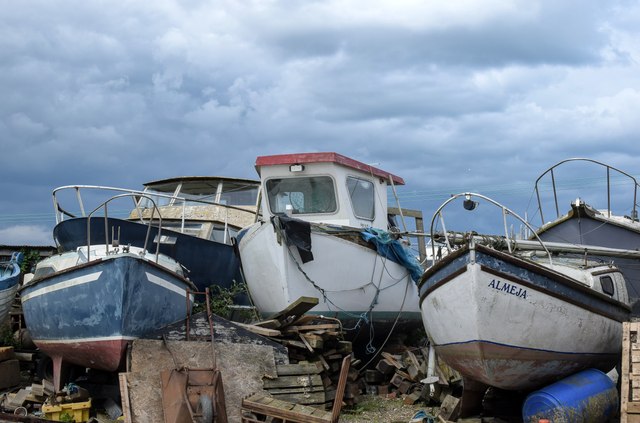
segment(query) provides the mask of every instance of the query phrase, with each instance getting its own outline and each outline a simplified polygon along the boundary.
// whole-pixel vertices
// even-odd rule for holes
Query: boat
[[[372,324],[421,325],[416,283],[423,270],[415,256],[405,244],[406,240],[388,230],[387,187],[404,184],[403,179],[388,172],[333,152],[319,152],[262,156],[256,158],[256,168],[261,180],[261,219],[238,233],[237,242],[247,286],[257,310],[265,317],[275,314],[302,297],[315,297],[320,301],[309,313],[340,318],[346,331]]]
[[[256,221],[256,204],[259,181],[247,179],[209,176],[199,176],[170,178],[146,183],[143,191],[104,186],[78,185],[58,187],[53,192],[53,201],[56,214],[56,225],[53,231],[54,240],[61,251],[72,251],[85,244],[88,237],[91,243],[110,242],[114,240],[121,245],[141,247],[148,241],[160,244],[160,252],[178,261],[187,271],[188,278],[202,291],[212,285],[229,291],[235,283],[242,284],[239,261],[231,241],[240,229]],[[124,210],[123,216],[117,216],[115,211],[107,216],[106,223],[94,218],[89,227],[86,210],[88,201],[95,198],[99,200],[122,198],[125,205],[111,206],[112,210]],[[237,302],[247,305],[247,297],[237,297]],[[152,224],[151,232],[147,235],[147,222]],[[151,200],[156,204],[155,214],[152,213]],[[161,227],[162,237],[157,236]]]
[[[122,368],[127,344],[132,340],[186,318],[190,309],[196,287],[186,278],[180,262],[160,253],[157,244],[155,252],[150,252],[147,247],[123,246],[106,243],[87,245],[51,256],[37,263],[32,278],[21,287],[20,295],[25,322],[35,345],[53,360],[53,374],[55,389],[60,390],[62,362],[83,367],[108,371],[115,371]],[[87,218],[104,221],[104,218],[93,217],[91,212]]]
[[[24,257],[23,253],[14,252],[8,261],[0,262],[0,328],[8,319],[10,311],[16,297],[16,293],[18,289],[22,274],[20,267]]]
[[[618,363],[621,350],[622,322],[629,319],[630,310],[624,277],[614,263],[593,259],[592,255],[625,255],[640,257],[640,252],[571,244],[544,242],[538,238],[534,240],[518,239],[508,232],[501,236],[436,231],[434,222],[442,218],[442,208],[462,198],[466,210],[475,210],[474,204],[482,200],[500,208],[507,229],[506,218],[515,218],[527,227],[527,223],[513,211],[487,197],[474,193],[461,193],[453,196],[437,209],[431,223],[431,237],[444,250],[439,253],[434,250],[435,264],[424,272],[420,284],[420,303],[425,329],[438,357],[460,373],[470,386],[487,386],[516,391],[535,389],[587,368],[609,371]]]
[[[582,244],[627,250],[640,250],[640,222],[638,218],[638,182],[635,177],[624,171],[599,161],[586,158],[570,158],[559,162],[547,169],[536,179],[534,189],[538,206],[534,215],[539,220],[539,226],[530,218],[529,222],[534,228],[535,234],[545,241]],[[636,317],[640,316],[640,263],[636,258],[622,255],[613,258],[616,265],[624,275],[632,307],[632,315]],[[578,189],[575,182],[575,174],[579,170],[582,180],[588,181],[588,188]],[[563,199],[569,208],[567,213],[562,214],[560,210]]]

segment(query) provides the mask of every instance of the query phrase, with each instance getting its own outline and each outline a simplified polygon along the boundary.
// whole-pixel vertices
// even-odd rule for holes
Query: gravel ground
[[[367,397],[366,400],[360,403],[354,408],[346,408],[342,410],[340,421],[347,423],[406,423],[410,421],[413,416],[417,411],[422,410],[433,415],[437,412],[437,408],[428,407],[423,404],[408,405],[404,405],[402,399],[388,399],[380,397]]]

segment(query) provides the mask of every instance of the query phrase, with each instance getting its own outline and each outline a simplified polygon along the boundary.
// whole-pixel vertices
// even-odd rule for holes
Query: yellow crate
[[[91,407],[91,399],[85,402],[70,403],[66,404],[52,405],[43,404],[42,408],[42,412],[45,413],[45,418],[50,420],[59,421],[69,421],[73,420],[77,423],[81,422],[85,422],[89,420],[89,415]]]

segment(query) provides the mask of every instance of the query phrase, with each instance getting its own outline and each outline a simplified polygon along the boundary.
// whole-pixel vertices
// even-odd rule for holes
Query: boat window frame
[[[599,277],[599,280],[601,288],[603,293],[607,295],[612,296],[615,294],[615,286],[614,281],[612,276],[607,274],[608,275],[603,275]],[[604,282],[607,282],[606,287]]]
[[[340,207],[339,190],[338,192],[336,181],[333,175],[329,174],[313,174],[311,175],[287,176],[273,176],[264,180],[263,185],[264,194],[269,211],[273,215],[281,215],[286,214],[286,211],[276,211],[272,202],[272,197],[269,192],[268,184],[274,180],[294,180],[318,178],[327,178],[331,181],[331,185],[333,192],[335,202],[335,206],[334,210],[326,212],[299,213],[292,209],[292,215],[299,216],[330,215],[335,215],[339,213]]]
[[[356,218],[373,222],[376,217],[376,187],[375,182],[360,176],[347,175],[345,179],[345,185],[350,202],[353,213]],[[355,180],[359,182],[364,182],[369,183],[372,189],[371,200],[371,207],[372,215],[371,217],[363,216],[359,215],[356,209],[354,199],[352,195],[351,189],[349,187],[349,179]]]

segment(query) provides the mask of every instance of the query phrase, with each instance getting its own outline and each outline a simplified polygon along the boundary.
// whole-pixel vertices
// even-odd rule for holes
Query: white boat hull
[[[597,297],[590,303],[590,294],[583,289],[577,289],[574,297],[571,286],[559,284],[553,277],[553,272],[537,274],[533,268],[521,268],[512,272],[508,265],[493,256],[483,262],[477,254],[476,261],[461,256],[449,262],[454,269],[447,270],[448,274],[427,273],[421,287],[422,300],[421,307],[424,325],[439,357],[466,377],[491,386],[510,390],[531,389],[589,367],[596,367],[607,372],[618,362],[621,346],[621,317],[612,304]]]
[[[251,297],[262,315],[267,316],[282,310],[302,296],[319,298],[319,304],[310,312],[349,320],[358,319],[371,309],[373,321],[394,321],[400,315],[400,319],[420,322],[417,286],[412,280],[406,268],[379,255],[372,249],[330,234],[311,231],[313,260],[303,264],[296,247],[288,247],[285,242],[279,243],[276,232],[270,223],[255,223],[239,241],[239,249],[245,276]]]

